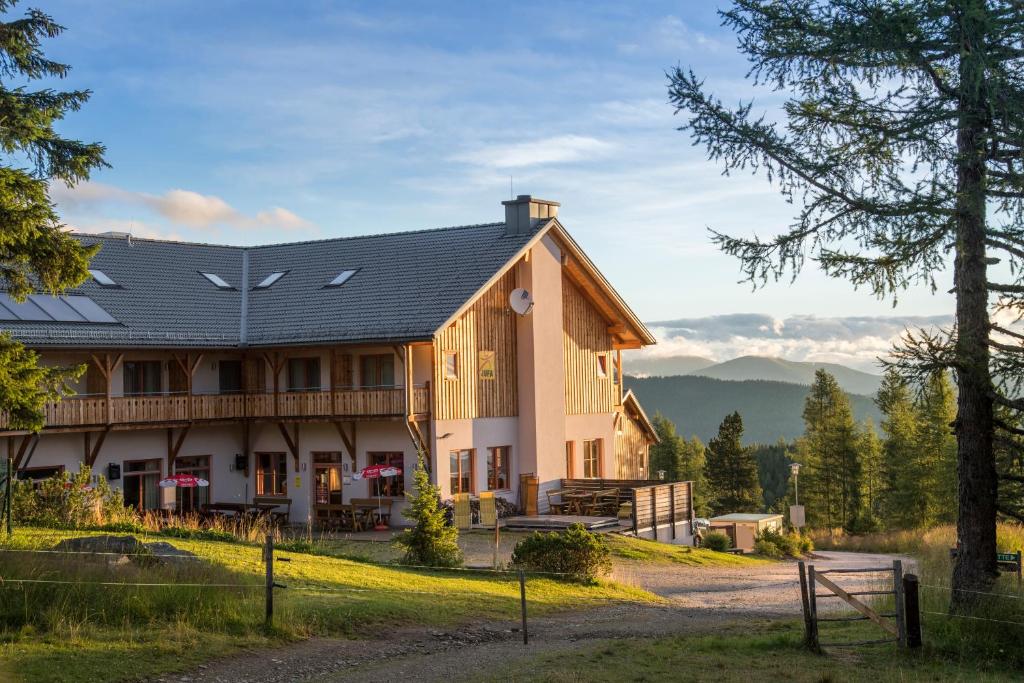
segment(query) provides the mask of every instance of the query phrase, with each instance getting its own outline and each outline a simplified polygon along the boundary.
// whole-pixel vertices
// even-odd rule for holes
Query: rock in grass
[[[112,564],[121,564],[130,561],[152,564],[162,564],[192,562],[196,554],[178,548],[167,542],[142,543],[133,536],[102,535],[65,539],[52,548],[56,552],[81,553],[85,558],[91,554]]]

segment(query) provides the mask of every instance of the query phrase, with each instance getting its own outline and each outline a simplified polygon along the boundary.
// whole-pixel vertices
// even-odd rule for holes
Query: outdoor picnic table
[[[584,503],[593,499],[594,493],[587,491],[563,491],[561,495],[566,502],[570,513],[579,514],[582,512],[582,507]]]

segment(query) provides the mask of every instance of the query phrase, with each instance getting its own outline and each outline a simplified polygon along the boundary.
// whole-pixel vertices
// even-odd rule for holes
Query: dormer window
[[[219,276],[216,274],[199,271],[201,275],[202,275],[219,289],[226,290],[235,289]]]
[[[345,284],[357,271],[355,270],[343,270],[330,282],[324,287],[339,287]]]
[[[102,271],[97,269],[90,269],[89,272],[95,282],[102,287],[119,287],[119,285]]]
[[[254,287],[254,289],[268,289],[284,276],[289,271],[278,271],[270,274]]]

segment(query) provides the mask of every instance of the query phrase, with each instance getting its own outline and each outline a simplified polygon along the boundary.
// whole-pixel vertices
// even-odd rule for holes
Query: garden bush
[[[759,539],[755,541],[754,548],[755,553],[766,557],[777,558],[781,558],[784,553],[777,544],[765,539]]]
[[[786,533],[770,529],[764,529],[757,536],[755,543],[755,552],[770,557],[801,557],[813,550],[813,544],[810,538],[796,533]]]
[[[64,472],[36,484],[29,481],[14,481],[12,493],[12,515],[16,524],[74,529],[92,528],[104,526],[135,526],[141,521],[134,509],[125,508],[121,491],[110,487],[106,479],[99,476],[94,483],[90,466],[82,465],[77,473]]]
[[[537,532],[520,541],[513,550],[512,565],[530,571],[567,574],[573,579],[590,582],[611,572],[610,551],[602,538],[586,530],[582,524],[572,524],[564,533],[554,532],[543,533]]]
[[[720,552],[724,552],[728,550],[732,547],[732,542],[726,534],[718,532],[710,532],[703,537],[701,547],[714,551]]]

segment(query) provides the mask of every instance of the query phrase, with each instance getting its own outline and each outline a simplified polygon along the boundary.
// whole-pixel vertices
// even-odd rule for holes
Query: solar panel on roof
[[[48,314],[53,320],[63,322],[81,322],[87,320],[73,308],[59,298],[53,296],[36,294],[29,296],[29,300],[38,306]]]
[[[27,321],[51,321],[54,319],[42,309],[30,300],[18,303],[5,294],[1,303],[15,315],[18,320]]]
[[[201,275],[205,277],[219,289],[233,289],[233,287],[216,274],[199,271]]]
[[[9,310],[4,306],[0,303],[0,320],[18,320],[17,316],[15,315]]]
[[[89,322],[100,323],[116,323],[118,321],[89,297],[77,295],[69,295],[62,298],[69,306],[73,308]]]

